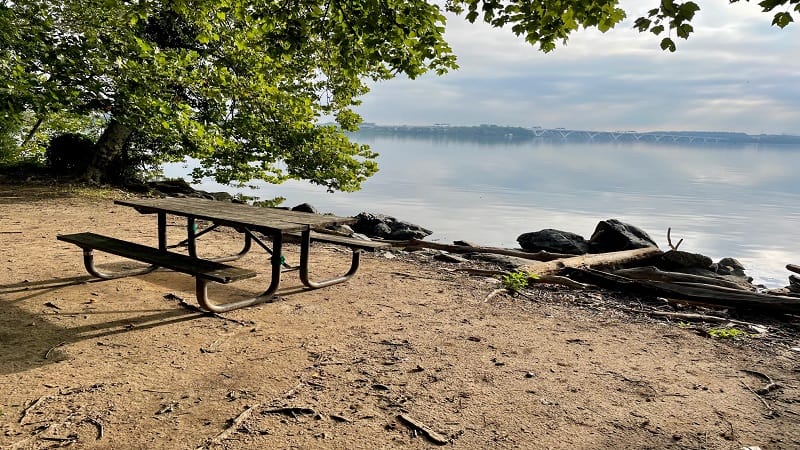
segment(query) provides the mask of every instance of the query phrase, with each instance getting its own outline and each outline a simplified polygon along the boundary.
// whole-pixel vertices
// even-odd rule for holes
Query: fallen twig
[[[633,308],[621,307],[618,309],[629,312],[640,313],[656,316],[690,320],[725,323],[731,323],[748,326],[755,326],[755,324],[734,319],[695,313],[683,313],[660,311],[652,311],[635,309]]]
[[[316,414],[315,410],[311,408],[305,407],[282,407],[280,408],[275,408],[263,411],[262,414],[281,414],[290,416],[295,418],[299,415],[312,415]]]
[[[741,371],[755,376],[767,382],[767,384],[762,388],[755,390],[756,394],[764,395],[772,391],[784,387],[779,384],[774,382],[769,376],[761,372],[756,371],[747,369],[741,369]]]
[[[764,398],[751,388],[744,382],[740,381],[740,383],[743,386],[760,400],[767,410],[765,416],[769,418],[777,416],[778,414],[769,404]]]
[[[486,302],[495,296],[499,295],[503,293],[509,293],[508,289],[504,288],[500,288],[492,291],[484,298],[484,302]]]
[[[44,359],[49,359],[50,354],[57,348],[62,346],[66,344],[66,342],[62,342],[48,349],[44,356]]]
[[[414,419],[404,414],[399,414],[396,419],[410,427],[415,431],[425,436],[433,443],[439,445],[445,445],[449,443],[449,440],[444,436],[434,431],[429,427]]]
[[[100,420],[89,417],[88,416],[85,420],[85,421],[93,425],[97,428],[97,433],[96,440],[98,440],[102,439],[104,435],[104,431],[102,422]]]
[[[39,404],[46,400],[50,398],[49,396],[41,396],[26,407],[22,411],[19,418],[18,423],[22,423],[22,422],[30,411],[39,406]]]
[[[219,444],[223,441],[229,438],[230,435],[240,428],[241,424],[251,415],[253,411],[261,406],[261,404],[256,404],[256,405],[249,407],[233,419],[229,420],[230,425],[223,431],[213,438],[207,441],[195,450],[200,450],[208,448],[213,445]]]
[[[578,282],[569,278],[563,276],[551,275],[546,275],[542,276],[536,277],[531,277],[527,280],[529,284],[558,284],[568,286],[574,288],[580,289],[584,289],[590,286],[590,285]]]

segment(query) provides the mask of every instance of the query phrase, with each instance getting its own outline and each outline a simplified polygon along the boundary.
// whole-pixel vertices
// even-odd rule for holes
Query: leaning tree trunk
[[[87,181],[95,183],[101,183],[111,181],[112,177],[113,163],[116,157],[120,155],[127,140],[133,132],[130,128],[114,119],[112,119],[96,144],[94,154],[91,162],[86,171],[84,177]]]

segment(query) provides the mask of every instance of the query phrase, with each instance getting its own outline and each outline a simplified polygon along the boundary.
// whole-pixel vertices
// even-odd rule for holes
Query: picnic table
[[[361,250],[376,250],[389,244],[315,232],[330,226],[352,223],[354,218],[325,215],[194,198],[146,198],[129,200],[115,200],[116,204],[134,208],[142,214],[157,214],[158,247],[152,247],[90,232],[60,235],[56,239],[82,247],[85,268],[91,275],[104,279],[112,279],[148,273],[160,267],[192,275],[196,280],[196,296],[201,307],[212,312],[224,312],[264,302],[273,297],[280,285],[282,271],[298,270],[301,282],[309,288],[315,289],[346,281],[358,271]],[[270,284],[264,292],[254,297],[225,303],[214,303],[209,300],[207,286],[210,281],[225,284],[257,276],[256,271],[224,264],[240,258],[250,251],[254,242],[270,255]],[[320,281],[312,281],[308,275],[312,240],[347,246],[352,250],[351,265],[344,275]],[[243,249],[237,254],[212,258],[199,257],[197,250],[198,238],[221,226],[230,227],[244,235]],[[100,251],[148,263],[147,267],[108,273],[100,271],[94,264],[94,250]],[[167,215],[186,217],[186,238],[175,245],[167,245]],[[300,261],[298,267],[290,267],[281,254],[285,237],[300,239]],[[209,221],[211,225],[201,230],[197,229],[197,220]],[[172,252],[168,249],[185,246],[188,254]],[[271,247],[261,238],[266,237],[271,240]]]

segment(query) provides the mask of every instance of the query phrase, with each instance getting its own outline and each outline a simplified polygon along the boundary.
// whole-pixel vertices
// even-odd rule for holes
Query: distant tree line
[[[588,141],[655,142],[697,143],[756,144],[785,145],[800,145],[800,136],[792,135],[774,135],[766,134],[754,135],[738,132],[686,131],[652,131],[648,132],[573,130],[561,128],[554,129],[530,128],[494,125],[464,126],[453,126],[441,124],[426,126],[398,125],[394,126],[365,123],[356,134],[359,136],[396,137],[492,143],[517,143],[535,140],[564,140],[574,142]]]

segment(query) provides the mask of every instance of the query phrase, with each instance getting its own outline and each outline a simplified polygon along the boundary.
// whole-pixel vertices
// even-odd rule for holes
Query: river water
[[[202,190],[241,193],[262,198],[285,197],[285,207],[308,202],[323,212],[352,216],[362,211],[382,213],[421,225],[435,232],[426,239],[448,243],[459,238],[490,246],[516,247],[518,234],[553,227],[590,237],[599,220],[616,218],[646,230],[662,249],[667,249],[666,228],[671,227],[673,244],[682,239],[681,250],[706,254],[716,261],[723,257],[735,257],[748,268],[747,273],[768,287],[786,286],[789,273],[785,268],[786,263],[800,263],[800,147],[716,144],[695,145],[636,142],[574,142],[535,140],[519,143],[488,143],[388,137],[365,137],[356,135],[355,140],[370,145],[379,155],[380,172],[364,183],[362,191],[351,193],[327,193],[325,189],[302,182],[288,182],[281,185],[254,184],[261,187],[257,190],[226,187],[209,181],[194,186]],[[165,166],[165,176],[182,176],[190,171],[186,163]]]

